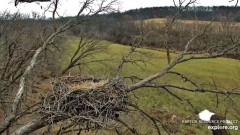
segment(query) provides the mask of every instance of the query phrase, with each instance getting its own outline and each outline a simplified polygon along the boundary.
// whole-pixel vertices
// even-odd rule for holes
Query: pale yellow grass
[[[212,28],[214,28],[222,31],[227,28],[232,28],[236,30],[236,29],[239,30],[240,28],[240,23],[238,22],[230,22],[225,20],[221,21],[214,21],[210,22],[212,21],[195,20],[184,20],[179,19],[175,20],[174,24],[187,26],[188,27],[193,27],[194,25],[194,27],[198,26],[196,27],[203,26],[208,26],[208,25]],[[162,18],[157,18],[153,19],[148,19],[143,22],[147,24],[153,23],[156,24],[160,24],[160,26],[166,26],[166,25],[170,20],[171,22],[171,17],[170,19]]]
[[[69,90],[76,91],[87,90],[96,89],[100,89],[105,87],[108,82],[108,80],[101,80],[103,81],[95,82],[86,82],[79,84],[71,84],[67,86]]]
[[[107,80],[102,80],[98,82],[87,81],[87,82],[72,84],[68,84],[67,86],[68,90],[75,91],[88,90],[95,89],[99,89],[104,88],[109,81]],[[52,85],[50,80],[47,80],[43,81],[39,84],[35,85],[35,87],[40,89],[46,92],[49,92],[53,90],[53,85]]]

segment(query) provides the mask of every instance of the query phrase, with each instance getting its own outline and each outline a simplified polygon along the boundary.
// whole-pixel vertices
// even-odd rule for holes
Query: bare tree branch
[[[17,115],[17,111],[19,107],[19,105],[22,99],[25,92],[25,87],[26,81],[28,77],[31,73],[34,67],[36,66],[39,56],[42,52],[42,51],[46,49],[46,48],[53,39],[61,33],[75,26],[80,24],[84,20],[79,20],[78,16],[77,16],[72,19],[71,19],[60,27],[46,39],[42,45],[36,51],[31,60],[29,64],[22,75],[20,79],[19,88],[18,88],[16,96],[12,105],[12,111],[0,127],[0,133],[2,133],[7,129],[8,129],[16,117]],[[116,0],[111,1],[105,5],[103,5],[107,2],[104,0],[102,0],[101,4],[93,14],[86,19],[88,19],[93,16],[98,14],[101,12],[109,10],[114,3],[115,5]],[[34,122],[33,123],[29,123],[29,125],[25,125],[29,128],[32,126],[36,127],[36,125],[42,125],[42,123],[38,123]],[[57,7],[56,4],[55,7]],[[31,2],[33,1],[28,1]]]
[[[189,88],[181,86],[169,84],[163,84],[159,85],[153,84],[146,84],[142,86],[144,87],[159,88],[173,88],[185,91],[194,92],[207,93],[211,93],[225,95],[225,96],[232,95],[238,95],[239,97],[240,93],[240,92],[225,91],[223,90],[211,90],[200,88]]]

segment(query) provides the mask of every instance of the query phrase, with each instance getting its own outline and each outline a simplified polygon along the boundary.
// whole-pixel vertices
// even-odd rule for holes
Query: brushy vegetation
[[[185,101],[181,101],[171,95],[164,90],[148,89],[142,89],[137,91],[133,97],[133,100],[139,104],[142,109],[148,112],[153,116],[165,122],[167,128],[171,129],[178,134],[186,134],[195,133],[200,135],[206,134],[210,134],[210,132],[204,124],[180,124],[182,119],[198,119],[192,107]],[[230,88],[240,87],[240,61],[226,58],[216,58],[218,59],[194,60],[177,66],[173,69],[192,79],[199,84],[203,84],[202,87],[207,88],[211,88],[221,90],[230,90]],[[112,58],[108,61],[99,63],[93,63],[89,65],[73,69],[70,74],[90,74],[110,78],[114,75],[123,55],[125,55],[130,51],[130,47],[118,44],[114,44],[108,41],[101,41],[100,44],[108,47],[108,52],[96,54],[96,59],[101,59]],[[203,93],[195,93],[172,90],[177,95],[182,98],[190,100],[197,110],[209,109],[224,115],[226,110],[228,119],[237,119],[228,107],[231,103],[228,99],[224,100],[223,96],[218,98],[221,103],[217,103],[217,99],[215,94]],[[148,52],[148,57],[149,63],[145,65],[140,65],[144,68],[139,68],[138,66],[129,64],[124,68],[123,76],[126,77],[137,75],[141,78],[146,77],[159,71],[167,64],[165,52],[156,50],[140,48],[139,51]],[[147,133],[154,134],[154,129],[151,129],[147,123],[141,121],[140,116],[139,117],[135,111],[136,118],[127,118],[131,119],[129,123],[133,124],[133,125],[141,128],[143,133]],[[187,86],[190,84],[180,81],[180,77],[168,75],[158,81],[162,83],[166,82],[183,86]],[[69,55],[73,51],[78,41],[77,39],[73,39],[70,43],[68,53]],[[179,124],[173,124],[169,123],[171,115],[177,115]],[[68,61],[69,57],[66,55],[59,61]],[[175,53],[170,55],[174,58],[179,54]],[[231,130],[232,134],[237,134],[238,131]],[[61,68],[64,68],[67,63],[63,63]],[[239,100],[239,96],[232,100]],[[127,83],[131,83],[131,81],[126,79]],[[214,82],[217,86],[217,88],[213,86]],[[101,134],[105,134],[105,132],[100,132]],[[134,56],[136,58],[142,56]],[[133,123],[140,123],[136,125]],[[107,131],[107,134],[111,131]]]
[[[238,0],[235,7],[217,7],[210,8],[198,7],[190,8],[197,0],[191,0],[185,4],[185,0],[179,0],[175,8],[169,7],[158,9],[170,10],[169,14],[165,12],[165,20],[145,21],[152,18],[145,10],[149,17],[144,13],[136,18],[130,14],[112,13],[117,11],[118,0],[85,0],[76,16],[57,19],[59,4],[57,0],[51,2],[45,12],[52,11],[52,18],[48,19],[32,12],[32,18],[17,13],[13,15],[6,12],[0,15],[0,53],[0,96],[0,133],[20,135],[35,134],[56,134],[82,132],[89,134],[90,130],[100,134],[166,134],[211,134],[205,123],[201,124],[197,121],[199,112],[205,109],[221,114],[232,120],[239,119],[239,95],[240,53],[240,28],[238,23],[239,17],[231,14],[240,11],[237,7]],[[211,16],[217,16],[211,23],[209,17],[202,19],[210,22],[197,22],[198,12],[205,16],[202,11],[212,12]],[[193,19],[190,14],[194,12],[194,21],[182,21],[186,19]],[[159,17],[156,9],[152,13],[154,18]],[[184,123],[183,120],[195,120],[195,123]],[[26,0],[16,0],[15,5]],[[46,0],[27,0],[29,2]],[[222,57],[230,57],[235,59],[227,59]],[[229,13],[223,10],[232,10]],[[231,130],[233,134],[238,132]]]
[[[117,19],[97,18],[91,22],[83,25],[80,27],[72,30],[72,34],[76,36],[82,33],[87,33],[96,37],[103,40],[107,40],[115,43],[127,45],[132,46],[135,42],[139,40],[143,40],[143,45],[147,47],[156,48],[160,48],[169,49],[175,51],[181,51],[184,49],[184,45],[188,42],[193,35],[202,33],[206,27],[207,35],[202,36],[195,40],[193,45],[188,50],[196,53],[200,53],[205,52],[214,45],[220,45],[224,47],[227,47],[231,41],[226,35],[231,34],[234,40],[238,41],[238,37],[240,29],[238,22],[234,22],[223,20],[221,21],[213,20],[213,22],[209,21],[193,20],[182,20],[182,18],[178,18],[171,24],[173,17],[161,18],[150,19],[144,20],[135,20],[130,16],[123,16],[122,19]],[[225,54],[225,57],[239,59],[239,48],[233,52]],[[215,53],[222,50],[215,50],[213,49],[208,51]],[[166,27],[171,25],[171,26],[167,33]]]

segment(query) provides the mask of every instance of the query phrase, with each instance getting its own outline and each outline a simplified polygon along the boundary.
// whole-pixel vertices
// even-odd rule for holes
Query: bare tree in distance
[[[83,66],[85,66],[89,64],[98,62],[102,62],[110,60],[111,59],[99,59],[95,56],[93,56],[99,53],[102,53],[107,51],[107,46],[101,45],[97,39],[93,39],[95,38],[90,36],[86,36],[82,34],[81,33],[77,48],[71,57],[70,63],[67,66],[62,72],[61,75],[62,75],[66,74],[69,70],[75,67],[78,67],[79,69]],[[87,60],[88,59],[90,60]]]

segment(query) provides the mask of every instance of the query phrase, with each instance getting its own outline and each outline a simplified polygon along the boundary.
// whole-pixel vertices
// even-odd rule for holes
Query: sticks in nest
[[[52,82],[53,86],[53,90],[52,94],[48,96],[43,100],[40,111],[41,116],[50,124],[62,120],[69,120],[77,124],[90,129],[95,129],[104,126],[108,120],[116,120],[119,116],[119,112],[128,112],[127,104],[129,101],[127,95],[127,88],[121,80],[115,80],[109,81],[94,77],[78,76],[74,77],[64,77],[56,79]]]

